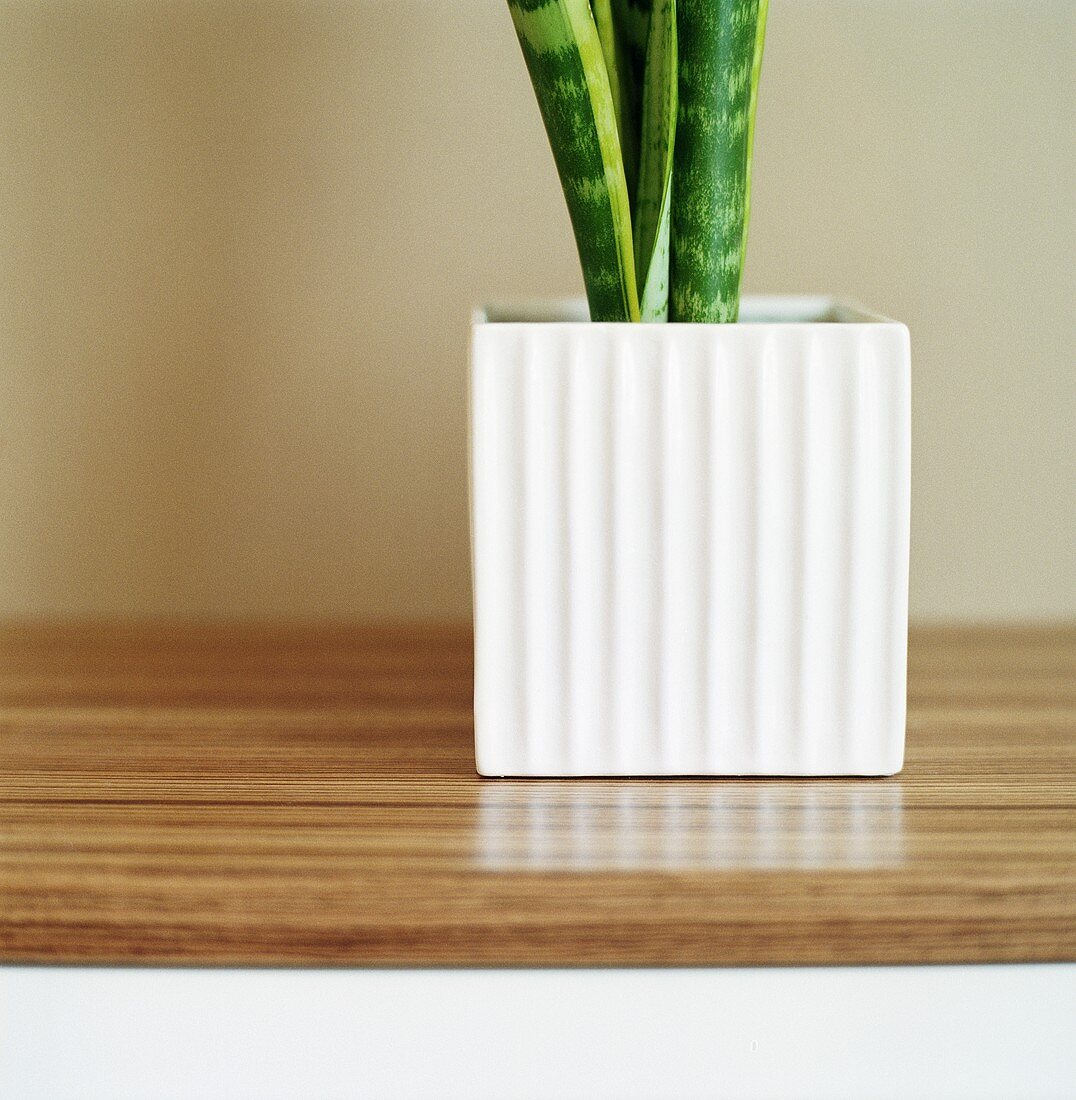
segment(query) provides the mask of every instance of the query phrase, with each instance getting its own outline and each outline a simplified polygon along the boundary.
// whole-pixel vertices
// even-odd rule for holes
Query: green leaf
[[[737,319],[744,244],[749,120],[759,0],[679,0],[679,105],[675,148],[671,238],[671,320],[694,322],[729,322]]]
[[[646,56],[652,0],[610,0],[610,4],[616,39],[616,55],[625,116],[627,120],[622,130],[622,143],[629,194],[633,211],[636,207],[641,137],[640,129]]]
[[[747,236],[750,221],[751,201],[751,187],[756,114],[759,82],[764,49],[766,26],[769,0],[759,0],[751,80],[746,159],[744,226],[741,249],[741,269],[744,264],[746,256]]]
[[[611,0],[612,12],[619,39],[623,46],[628,63],[633,72],[634,83],[638,86],[642,86],[649,35],[649,24],[654,0]]]
[[[621,38],[621,33],[616,25],[610,0],[589,0],[601,46],[612,97],[629,198],[629,207],[634,201],[635,181],[638,157],[638,141],[637,92]]]
[[[641,288],[640,301],[641,321],[666,321],[668,313],[670,210],[678,94],[677,87],[677,33],[675,0],[656,0],[650,20],[643,89],[640,163],[634,226],[635,260],[637,285]]]
[[[584,277],[592,321],[635,321],[640,318],[633,250],[630,205],[612,90],[597,28],[587,0],[507,0],[548,135],[569,210]]]

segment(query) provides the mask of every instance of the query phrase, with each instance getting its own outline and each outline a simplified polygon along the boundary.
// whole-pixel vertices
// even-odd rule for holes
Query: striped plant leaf
[[[592,321],[638,321],[639,313],[629,199],[612,91],[597,27],[588,0],[507,0],[539,105],[566,198],[582,267]]]
[[[643,88],[639,178],[635,209],[634,236],[637,285],[640,289],[640,312],[642,322],[666,321],[668,313],[670,209],[677,110],[677,33],[675,0],[655,0],[649,23],[649,35]]]
[[[638,68],[636,74],[640,84],[643,79],[643,67],[646,63],[646,47],[650,34],[650,11],[654,6],[654,0],[611,0],[613,11],[613,19],[616,24],[616,30],[625,46],[630,62]]]
[[[649,24],[653,0],[611,0],[613,16],[619,38],[623,45],[628,63],[633,72],[634,81],[637,86],[642,86],[649,35]]]
[[[610,0],[618,50],[618,61],[622,91],[630,122],[625,128],[624,157],[630,197],[634,212],[638,198],[636,193],[641,143],[641,119],[646,57],[652,0]]]
[[[751,206],[751,188],[755,127],[759,81],[763,56],[769,0],[759,0],[751,80],[746,157],[744,225],[741,249],[741,270],[746,258],[747,235],[749,227]]]
[[[601,44],[612,96],[629,198],[629,206],[633,208],[638,160],[638,92],[619,29],[615,23],[611,0],[589,0]]]
[[[737,320],[743,252],[749,120],[759,0],[679,0],[679,100],[672,201],[670,318],[675,321],[728,322]]]

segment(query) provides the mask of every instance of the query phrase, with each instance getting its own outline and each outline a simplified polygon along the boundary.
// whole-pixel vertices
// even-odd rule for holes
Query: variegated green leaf
[[[654,0],[611,0],[613,18],[619,41],[622,45],[626,61],[627,67],[631,72],[634,85],[641,88],[643,84],[646,55],[648,47],[650,16]]]
[[[749,227],[751,206],[751,188],[755,126],[759,81],[764,50],[768,4],[769,0],[759,0],[751,80],[747,141],[746,164],[744,226],[741,249],[741,269],[744,264],[746,256],[747,236]]]
[[[672,201],[670,318],[675,321],[725,322],[737,319],[743,251],[749,120],[759,0],[678,0],[679,98]]]
[[[639,319],[629,199],[612,92],[599,36],[588,0],[507,0],[533,84],[565,194],[580,257],[592,321],[634,321]]]
[[[641,138],[641,118],[647,44],[652,0],[610,0],[617,45],[617,56],[623,100],[628,118],[623,130],[623,146],[627,181],[633,212],[636,207]]]
[[[637,284],[640,288],[640,312],[642,321],[666,321],[668,313],[670,206],[673,170],[673,158],[677,111],[677,36],[675,0],[655,0],[650,22],[643,91],[639,180],[635,208],[634,235]]]
[[[616,25],[610,0],[589,0],[601,44],[612,96],[630,204],[634,203],[635,181],[638,157],[638,117],[637,102],[638,94],[619,30]]]

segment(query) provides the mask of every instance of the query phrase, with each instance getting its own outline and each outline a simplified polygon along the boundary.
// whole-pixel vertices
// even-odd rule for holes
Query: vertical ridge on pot
[[[899,700],[890,699],[895,655],[890,630],[884,627],[892,618],[891,592],[900,585],[893,566],[894,531],[899,520],[895,488],[905,464],[898,452],[890,409],[900,406],[900,380],[884,369],[884,360],[893,354],[860,330],[856,358],[856,504],[856,521],[852,536],[852,566],[850,643],[858,666],[850,678],[850,724],[853,738],[852,757],[857,767],[863,767],[874,752],[874,741],[882,733],[891,742],[894,713],[904,711]]]
[[[525,340],[518,332],[479,327],[473,338],[475,365],[498,363],[498,369],[475,369],[472,378],[472,471],[482,473],[472,478],[473,565],[475,573],[476,665],[475,728],[497,730],[497,736],[476,741],[479,769],[486,774],[506,774],[526,758],[526,690],[522,594],[524,582],[523,513],[525,502],[521,441],[524,430],[524,400],[521,371]]]
[[[699,594],[697,618],[699,646],[693,671],[698,678],[697,690],[699,710],[697,760],[705,763],[708,758],[708,746],[715,740],[708,687],[711,677],[713,649],[711,623],[712,594],[710,565],[713,555],[713,436],[712,432],[714,380],[710,364],[697,342],[688,346],[689,359],[698,381],[698,422],[700,434],[699,454],[700,502],[698,577]]]
[[[653,533],[650,557],[653,597],[653,619],[657,645],[652,647],[653,658],[650,670],[651,714],[649,752],[655,770],[666,773],[673,769],[669,760],[670,731],[665,719],[665,697],[667,692],[669,639],[667,632],[667,613],[669,572],[665,567],[668,549],[668,439],[666,419],[669,397],[670,348],[667,342],[652,338],[649,331],[641,367],[647,378],[647,391],[654,403],[650,406],[653,462],[651,522]]]
[[[786,502],[789,552],[786,564],[788,575],[784,613],[784,629],[783,648],[785,681],[783,685],[783,704],[786,709],[786,725],[782,731],[784,740],[782,756],[792,762],[795,772],[803,772],[803,759],[809,749],[803,736],[802,686],[803,672],[801,642],[803,627],[805,599],[803,565],[805,555],[804,534],[804,506],[806,414],[805,403],[806,369],[809,350],[806,342],[785,331],[778,350],[784,368],[789,430],[788,447],[788,481]]]
[[[856,611],[854,595],[855,579],[856,534],[859,521],[860,487],[856,467],[860,451],[859,388],[855,341],[853,336],[833,344],[829,353],[835,367],[840,370],[845,392],[843,407],[846,419],[846,430],[843,438],[844,450],[840,458],[846,501],[839,538],[844,565],[841,601],[842,620],[840,633],[841,653],[840,707],[835,716],[838,734],[837,758],[841,760],[854,759],[856,750],[852,693],[854,689],[853,680],[859,670],[854,641],[856,629]]]
[[[904,326],[892,326],[887,338],[891,344],[884,357],[878,347],[873,348],[877,369],[889,378],[891,407],[888,420],[893,449],[891,469],[891,511],[889,593],[890,597],[885,618],[888,636],[890,663],[887,685],[890,715],[885,746],[886,767],[891,774],[903,767],[905,740],[907,700],[907,641],[910,565],[911,459],[911,358],[909,332]],[[902,369],[892,370],[892,363],[900,364]]]
[[[610,563],[609,512],[609,367],[610,351],[607,341],[595,338],[590,328],[572,335],[567,386],[567,520],[568,541],[570,686],[568,724],[572,770],[585,772],[607,757],[609,738],[608,658],[609,644],[608,620]]]
[[[763,338],[758,372],[760,380],[757,410],[757,531],[755,573],[757,579],[755,616],[757,623],[754,693],[754,768],[767,772],[780,770],[780,763],[795,760],[795,695],[798,670],[796,609],[801,533],[796,527],[797,495],[800,479],[799,342],[782,327],[777,327]]]
[[[668,377],[668,344],[650,339],[652,327],[640,345],[636,370],[642,383],[643,406],[642,411],[648,445],[645,559],[650,599],[650,642],[642,641],[649,654],[646,670],[649,722],[646,730],[645,757],[654,771],[667,772],[668,730],[664,722],[663,698],[665,691],[666,652],[665,615],[667,575],[664,566],[666,547],[666,478],[667,444],[665,429]]]
[[[749,345],[742,362],[724,341],[706,341],[706,330],[700,330],[700,353],[709,365],[711,376],[711,418],[709,463],[711,478],[710,511],[711,526],[709,580],[710,621],[709,630],[709,740],[708,768],[742,775],[753,771],[756,754],[754,727],[756,550],[757,361]]]
[[[561,687],[557,701],[556,721],[558,736],[554,757],[558,762],[570,756],[571,653],[574,629],[570,599],[570,532],[567,503],[568,483],[568,427],[567,416],[569,377],[573,340],[562,330],[557,333],[553,351],[557,365],[552,374],[551,419],[553,434],[550,444],[554,451],[552,466],[556,483],[556,498],[552,509],[556,525],[552,554],[555,565],[551,576],[552,600],[559,628],[552,631],[549,642],[554,658]]]
[[[834,361],[832,352],[813,334],[808,345],[804,384],[803,579],[803,618],[800,699],[801,729],[804,752],[800,762],[807,773],[833,771],[842,757],[843,697],[848,658],[844,644],[847,601],[845,590],[848,577],[847,546],[851,515],[847,464],[851,431],[850,362]]]
[[[662,770],[671,774],[689,773],[703,755],[706,742],[705,713],[707,599],[706,578],[708,523],[708,393],[706,364],[694,349],[668,344],[661,354],[664,390],[661,424],[663,459],[662,557],[657,566],[663,579],[660,737]]]
[[[849,725],[851,759],[857,763],[865,756],[865,739],[884,725],[882,670],[884,660],[883,633],[875,628],[884,595],[879,586],[884,583],[883,512],[887,480],[884,475],[885,430],[879,415],[880,382],[860,342],[854,368],[856,402],[854,520],[851,543],[850,640],[853,668],[849,680]]]
[[[654,470],[655,438],[653,412],[653,378],[657,376],[641,360],[635,341],[624,340],[613,332],[616,385],[613,410],[614,440],[614,632],[615,673],[613,686],[615,738],[619,759],[634,761],[641,767],[654,768],[653,728],[658,716],[654,705],[655,623],[654,514]]]
[[[617,371],[614,345],[603,336],[597,337],[607,358],[603,390],[604,402],[602,414],[606,422],[606,437],[604,441],[604,476],[601,483],[606,517],[606,537],[603,544],[606,587],[604,618],[606,647],[603,657],[602,671],[604,676],[603,755],[596,763],[596,770],[604,770],[601,766],[618,759],[615,692],[617,683],[616,674],[616,539],[615,504],[616,482],[616,443],[614,410],[616,401]]]

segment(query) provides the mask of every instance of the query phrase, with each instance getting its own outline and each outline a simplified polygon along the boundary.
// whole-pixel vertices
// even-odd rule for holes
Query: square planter
[[[580,302],[484,311],[474,318],[471,349],[471,489],[475,635],[475,729],[477,770],[486,776],[887,775],[901,770],[905,735],[910,459],[910,353],[907,327],[827,298],[745,299],[740,323],[730,325],[588,323]]]

